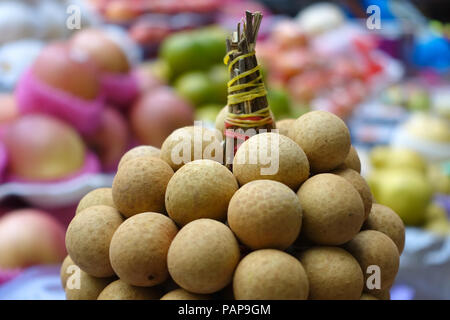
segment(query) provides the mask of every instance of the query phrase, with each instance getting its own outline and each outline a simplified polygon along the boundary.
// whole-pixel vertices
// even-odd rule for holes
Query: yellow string
[[[259,97],[265,97],[267,94],[263,81],[262,83],[261,67],[259,65],[245,72],[244,72],[227,82],[228,90],[228,105],[232,105],[242,103],[253,100]],[[229,126],[247,127],[246,128],[263,126],[273,121],[270,112],[270,108],[267,107],[250,114],[235,114],[229,112],[225,122]],[[241,60],[255,55],[254,51],[237,57],[229,63],[231,55],[237,52],[237,50],[230,50],[224,58],[224,63],[228,66],[228,70],[230,74],[235,64]],[[243,84],[236,84],[237,81],[255,73],[259,71],[259,75],[255,79]],[[236,92],[245,89],[251,89],[243,92]],[[262,119],[254,120],[255,117]]]

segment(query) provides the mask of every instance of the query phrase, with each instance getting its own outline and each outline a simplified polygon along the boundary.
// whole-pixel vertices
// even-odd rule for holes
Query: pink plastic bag
[[[23,270],[19,269],[0,269],[0,285],[1,285],[13,279],[18,276],[21,272]]]
[[[40,81],[33,76],[31,70],[27,70],[22,76],[17,86],[15,94],[17,100],[18,108],[21,113],[44,113],[52,115],[61,119],[71,124],[82,134],[88,134],[94,132],[99,125],[101,116],[104,106],[104,94],[99,95],[96,100],[90,101],[84,100],[65,92],[51,87]]]
[[[101,78],[102,89],[105,96],[107,102],[115,106],[123,108],[131,105],[133,101],[138,97],[139,91],[138,81],[136,75],[132,72],[126,74],[120,74],[104,73]]]
[[[7,152],[6,148],[2,142],[0,140],[0,183],[2,183],[4,178],[8,159],[7,158]]]

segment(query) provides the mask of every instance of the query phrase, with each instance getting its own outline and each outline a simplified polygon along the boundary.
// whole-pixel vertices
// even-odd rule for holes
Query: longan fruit
[[[367,281],[373,274],[368,272],[368,266],[378,266],[380,270],[380,290],[385,290],[391,287],[395,279],[399,266],[399,253],[396,245],[388,236],[381,232],[373,230],[366,230],[359,233],[350,241],[344,245],[345,249],[356,258],[360,265],[364,275],[364,292],[371,293],[367,286]]]
[[[112,192],[114,203],[116,207],[124,216],[129,217],[142,212],[154,212],[165,213],[165,208],[164,199],[167,185],[170,179],[173,175],[173,171],[169,165],[159,158],[149,157],[140,157],[128,161],[122,164],[113,181]]]
[[[130,285],[120,279],[111,283],[102,290],[97,299],[98,300],[156,300],[161,297],[161,293],[159,289],[155,287],[140,287]]]
[[[112,188],[99,188],[94,190],[93,190],[88,193],[82,198],[78,204],[75,215],[87,208],[98,205],[104,205],[109,206],[115,208],[112,196]]]
[[[360,195],[352,185],[345,179],[339,176],[332,174],[326,173],[316,175],[307,180],[300,188],[297,193],[303,210],[302,233],[308,239],[317,244],[326,245],[341,245],[352,239],[360,230],[364,220],[364,206]]]
[[[121,214],[114,208],[108,206],[100,205],[87,208],[77,214],[69,224],[66,235],[66,246],[69,254],[74,263],[91,276],[98,277],[109,277],[114,275],[109,258],[109,251],[110,243],[114,233],[123,221]]]
[[[147,212],[132,216],[122,223],[115,232],[112,238],[109,252],[111,264],[113,269],[120,279],[129,284],[135,286],[153,286],[163,282],[168,278],[167,263],[167,253],[170,245],[178,230],[174,222],[166,216],[158,213]]]
[[[296,194],[288,187],[279,182],[270,180],[257,180],[249,183],[240,188],[234,195],[231,200],[228,209],[228,223],[231,229],[242,243],[252,249],[260,249],[271,248],[283,250],[289,247],[297,238],[300,232],[302,223],[302,210],[300,201]]]
[[[233,280],[233,287],[234,295],[236,300],[306,300],[309,292],[309,285],[306,273],[301,263],[294,257],[282,251],[271,249],[264,249],[251,252],[243,258],[236,269]]]
[[[374,203],[368,218],[363,225],[363,229],[380,231],[388,236],[396,245],[400,254],[403,252],[405,241],[405,228],[404,224],[402,220],[393,210],[386,206],[379,204]]]
[[[178,233],[173,240],[170,246],[167,258],[169,272],[174,281],[181,287],[189,292],[203,294],[208,294],[216,292],[224,288],[231,281],[233,273],[240,259],[240,252],[238,242],[230,229],[224,224],[215,220],[209,219],[199,219],[191,222],[184,226]]]
[[[290,132],[291,137],[303,150],[307,155],[312,171],[316,173],[326,172],[336,168],[344,162],[349,152],[351,144],[350,135],[349,131],[345,123],[338,117],[330,112],[322,111],[312,111],[300,116],[292,125]]]
[[[273,180],[286,184],[287,186],[296,191],[300,185],[309,177],[310,171],[309,163],[304,151],[292,140],[286,136],[271,132],[269,133],[261,133],[253,136],[242,144],[237,151],[233,161],[233,172],[241,186],[251,181],[264,179]]]

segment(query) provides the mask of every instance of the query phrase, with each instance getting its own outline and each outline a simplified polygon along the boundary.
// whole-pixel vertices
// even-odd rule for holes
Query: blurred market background
[[[17,0],[0,2],[0,299],[64,299],[64,294],[59,283],[59,264],[65,256],[64,238],[65,230],[81,197],[92,189],[110,185],[119,160],[124,153],[134,146],[144,144],[158,147],[174,129],[202,120],[207,126],[214,127],[218,115],[226,104],[226,84],[228,76],[223,60],[225,53],[225,39],[246,10],[263,12],[264,16],[257,47],[258,58],[263,67],[270,105],[277,121],[298,117],[309,110],[328,110],[340,116],[349,126],[353,143],[361,157],[363,174],[368,180],[376,201],[395,209],[407,226],[406,243],[397,280],[391,291],[391,299],[450,299],[450,20],[447,0],[419,1],[372,0],[323,2],[296,0],[241,1],[237,0],[89,0],[83,1]],[[366,10],[377,4],[379,12]]]

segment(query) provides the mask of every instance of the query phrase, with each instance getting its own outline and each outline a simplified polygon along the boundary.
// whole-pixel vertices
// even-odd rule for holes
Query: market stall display
[[[449,299],[448,283],[450,222],[450,158],[449,51],[448,24],[433,11],[439,4],[379,1],[381,29],[376,26],[377,13],[366,12],[367,3],[325,3],[255,0],[124,1],[120,0],[3,1],[0,8],[0,80],[0,299],[138,300],[283,299]],[[79,274],[83,289],[72,288]],[[381,281],[376,280],[374,265],[380,267]]]

